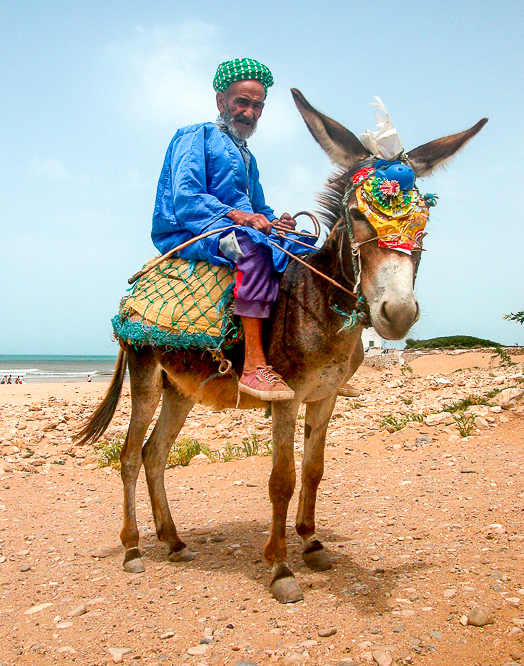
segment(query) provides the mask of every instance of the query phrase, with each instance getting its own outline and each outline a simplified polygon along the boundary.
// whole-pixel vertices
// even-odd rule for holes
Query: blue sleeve
[[[273,209],[266,204],[262,187],[259,180],[259,173],[253,155],[251,159],[254,171],[254,182],[251,200],[253,212],[265,215],[268,220],[270,221],[277,219]]]
[[[207,193],[205,128],[201,127],[195,132],[187,133],[181,136],[174,147],[171,160],[171,171],[173,198],[173,207],[176,212],[176,218],[181,227],[197,235],[204,232],[209,226],[227,214],[232,208],[222,203],[214,196]]]

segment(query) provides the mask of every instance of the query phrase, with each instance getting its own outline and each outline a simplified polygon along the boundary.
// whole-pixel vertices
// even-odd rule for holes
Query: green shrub
[[[188,466],[193,457],[201,453],[201,446],[197,439],[184,438],[179,444],[175,443],[171,449],[167,459],[166,468],[172,468],[178,466]]]
[[[107,467],[109,466],[115,469],[120,469],[120,455],[125,439],[121,437],[111,442],[103,441],[96,445],[95,450],[98,454],[98,467]]]
[[[475,415],[466,416],[464,412],[461,412],[453,415],[458,428],[459,432],[462,437],[466,437],[470,435],[473,430],[475,421]]]
[[[468,349],[478,347],[500,347],[499,343],[484,339],[479,338],[472,336],[457,335],[451,336],[440,337],[424,340],[415,340],[410,338],[406,340],[406,349],[427,349],[464,348]]]

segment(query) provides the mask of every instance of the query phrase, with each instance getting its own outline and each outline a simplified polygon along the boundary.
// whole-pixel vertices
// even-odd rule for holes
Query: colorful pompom
[[[379,189],[382,194],[388,196],[395,196],[399,194],[400,190],[400,186],[397,180],[387,180],[387,179],[382,182]]]

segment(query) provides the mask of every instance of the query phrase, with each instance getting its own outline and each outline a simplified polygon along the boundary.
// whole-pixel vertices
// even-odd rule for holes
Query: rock
[[[131,652],[131,648],[118,648],[108,647],[108,651],[111,656],[114,663],[123,663],[123,656]]]
[[[522,396],[524,396],[524,390],[515,388],[509,388],[503,390],[493,398],[493,402],[502,407],[509,407],[511,404],[521,400]]]
[[[393,662],[392,657],[388,653],[384,651],[379,649],[372,653],[373,659],[378,666],[390,666]]]
[[[209,646],[200,644],[190,648],[187,650],[187,654],[192,655],[201,655],[205,654]]]
[[[494,405],[496,406],[491,406],[489,409],[490,412],[496,414],[500,414],[502,411],[502,407],[499,405]]]
[[[171,631],[171,630],[164,633],[159,637],[163,640],[165,640],[171,638],[175,635],[174,631]]]
[[[62,621],[64,622],[59,622],[54,626],[59,629],[64,629],[73,626],[73,623],[69,621]]]
[[[22,564],[20,568],[20,572],[27,572],[31,570],[31,565],[27,564]]]
[[[304,664],[309,659],[306,655],[298,653],[294,651],[289,651],[284,657],[281,661],[282,666],[294,666],[298,664]]]
[[[60,654],[64,654],[65,653],[73,655],[79,653],[71,646],[64,646],[59,648],[58,648],[57,652]]]
[[[460,619],[460,621],[461,625],[466,626],[468,623],[468,616],[464,615],[462,615]]]
[[[454,422],[453,416],[448,412],[441,412],[437,414],[430,414],[426,417],[424,421],[426,425],[430,426],[434,426],[444,424],[450,424]]]
[[[477,472],[477,470],[471,467],[460,468],[460,473],[465,474],[476,474]]]
[[[91,557],[103,559],[104,558],[110,557],[112,554],[111,550],[107,549],[98,549],[91,552]]]
[[[483,608],[478,608],[471,610],[467,617],[467,624],[472,626],[481,627],[495,622],[495,618],[492,612],[489,608],[485,607]]]
[[[27,615],[33,614],[40,611],[45,609],[53,605],[53,603],[49,602],[45,603],[42,603],[34,606],[24,611],[24,614]]]
[[[242,660],[233,665],[236,666],[257,666],[257,664],[255,662]]]
[[[513,650],[510,654],[511,659],[515,661],[520,661],[523,657],[523,653],[517,650]]]
[[[418,446],[431,443],[431,438],[428,434],[424,434],[416,437],[415,441],[415,445]]]
[[[13,469],[9,463],[4,460],[0,459],[0,471],[4,473],[12,473]]]
[[[87,613],[88,611],[87,606],[83,603],[78,606],[68,613],[68,617],[72,617],[72,618],[81,616]]]
[[[487,527],[488,533],[500,535],[505,534],[506,532],[505,528],[500,524],[495,523],[490,525]]]
[[[332,636],[336,634],[338,630],[334,627],[330,627],[328,628],[319,630],[318,633],[319,637],[323,637],[323,638]]]
[[[348,661],[344,660],[336,663],[335,666],[361,666],[358,664],[360,663],[353,660]]]
[[[485,417],[489,412],[489,407],[486,405],[470,405],[466,410],[465,414],[469,416],[480,417]]]
[[[520,598],[516,597],[506,597],[505,599],[506,603],[507,603],[516,608],[518,608],[520,604]]]
[[[443,595],[445,598],[449,598],[450,599],[456,596],[458,590],[455,588],[444,589]]]
[[[489,425],[488,420],[487,422],[485,418],[478,416],[476,417],[475,418],[474,423],[475,427],[479,428],[484,430],[489,429]]]

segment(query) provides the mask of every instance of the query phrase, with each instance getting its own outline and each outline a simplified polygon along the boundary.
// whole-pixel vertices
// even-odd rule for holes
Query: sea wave
[[[62,371],[54,372],[56,371],[41,370],[34,368],[29,369],[25,368],[21,369],[16,368],[4,369],[0,369],[0,377],[9,376],[9,375],[14,376],[24,377],[28,376],[33,377],[48,378],[52,378],[69,377],[67,378],[94,376],[100,374],[107,374],[105,373],[101,373],[96,370],[68,372]]]

